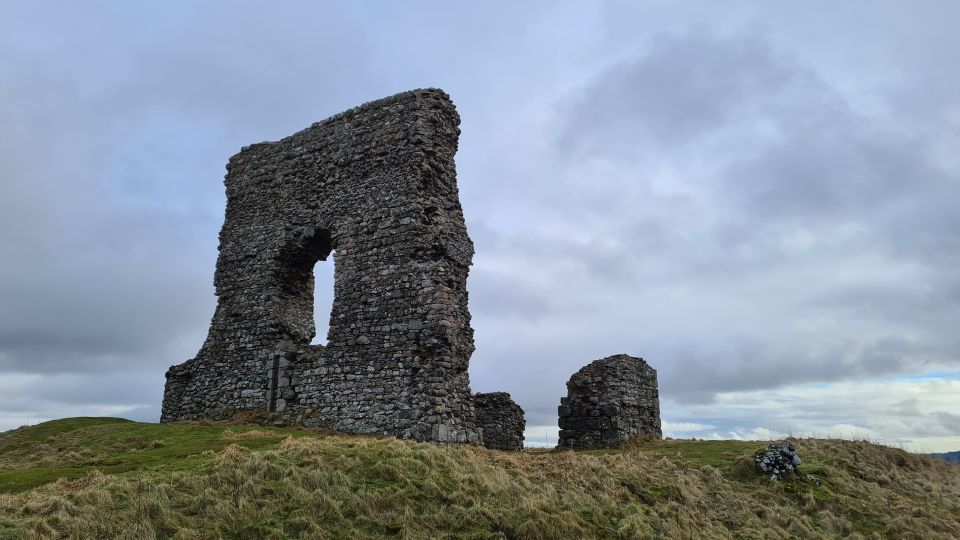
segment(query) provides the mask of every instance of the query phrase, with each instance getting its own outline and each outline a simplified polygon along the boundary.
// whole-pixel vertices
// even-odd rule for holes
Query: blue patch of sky
[[[897,375],[882,379],[888,381],[914,381],[937,380],[960,380],[960,372],[956,371],[935,371],[919,374],[911,374]]]

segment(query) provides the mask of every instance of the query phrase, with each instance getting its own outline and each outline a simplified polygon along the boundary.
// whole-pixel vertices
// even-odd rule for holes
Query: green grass
[[[960,538],[960,467],[864,442],[807,439],[793,440],[804,461],[801,470],[821,477],[821,486],[805,481],[771,482],[756,472],[750,456],[765,443],[738,441],[635,441],[618,448],[575,452],[538,450],[510,453],[462,445],[450,446],[338,434],[307,429],[217,424],[145,424],[110,418],[76,418],[53,421],[0,434],[0,538],[512,538]]]
[[[116,418],[81,418],[56,420],[0,434],[0,492],[19,492],[62,478],[80,478],[93,469],[109,474],[141,470],[185,470],[195,468],[210,461],[213,454],[234,443],[250,449],[276,448],[286,436],[304,436],[306,432],[284,428],[267,428],[259,426],[200,425],[194,424],[147,424]],[[223,433],[245,433],[253,430],[264,435],[249,439],[225,437]]]
[[[754,442],[743,441],[689,440],[663,440],[659,441],[651,441],[639,444],[643,449],[655,456],[676,459],[691,466],[703,466],[707,465],[725,470],[732,468],[739,457],[752,453],[758,449],[758,444]]]

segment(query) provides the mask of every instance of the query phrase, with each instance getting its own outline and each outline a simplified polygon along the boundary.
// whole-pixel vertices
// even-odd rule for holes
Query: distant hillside
[[[956,452],[939,453],[929,454],[930,456],[935,458],[944,460],[953,463],[960,463],[960,451],[954,451]]]
[[[76,418],[53,421],[0,434],[0,538],[122,538],[572,538],[960,538],[960,467],[864,442],[806,439],[793,441],[804,461],[801,471],[821,480],[772,482],[757,474],[750,455],[765,444],[739,441],[664,441],[631,444],[616,450],[571,452],[540,450],[510,453],[467,446],[447,446],[288,428],[205,424],[155,425],[108,418]]]

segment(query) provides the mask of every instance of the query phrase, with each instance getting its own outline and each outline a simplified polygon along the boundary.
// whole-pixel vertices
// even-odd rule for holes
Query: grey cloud
[[[577,157],[590,159],[593,153],[607,154],[616,150],[623,157],[668,149],[672,151],[695,144],[717,131],[762,113],[772,96],[789,90],[802,75],[774,55],[769,44],[761,36],[739,35],[734,38],[723,38],[695,31],[682,35],[660,35],[651,42],[649,49],[633,59],[614,66],[575,98],[566,110],[566,129],[561,141],[564,147],[577,148]]]
[[[548,290],[535,281],[512,278],[505,279],[495,273],[485,272],[481,269],[471,273],[469,284],[472,297],[472,312],[475,317],[487,315],[502,318],[512,318],[529,321],[534,320],[551,311],[557,307]]]
[[[670,198],[631,186],[607,193],[608,207],[619,209],[632,192],[645,195],[647,207],[661,204],[677,210],[676,218],[660,213],[674,241],[643,250],[623,228],[607,230],[620,240],[621,267],[644,267],[631,261],[658,259],[659,277],[648,285],[706,290],[708,285],[754,294],[747,280],[780,274],[785,279],[804,279],[803,272],[790,269],[798,262],[808,266],[819,257],[822,269],[860,252],[864,260],[906,244],[919,249],[916,240],[932,246],[928,254],[913,252],[924,273],[936,279],[951,272],[942,259],[931,265],[930,255],[955,242],[954,214],[937,202],[946,185],[956,184],[958,175],[932,161],[927,151],[931,142],[889,127],[876,118],[855,113],[842,94],[763,37],[706,37],[689,34],[661,38],[634,60],[620,63],[593,82],[565,112],[566,129],[557,140],[561,152],[572,145],[582,150],[576,157],[607,163],[609,168],[647,168],[656,153],[660,162],[695,160],[697,167],[666,166],[682,188],[706,200],[693,220],[708,226],[693,229],[685,219],[699,197]],[[678,396],[709,400],[716,391],[901,372],[908,369],[955,362],[956,345],[946,328],[957,322],[956,312],[939,292],[898,287],[889,281],[862,285],[871,302],[885,302],[881,310],[871,310],[870,319],[889,332],[885,337],[857,335],[861,320],[851,320],[835,330],[848,329],[847,340],[825,337],[827,352],[811,355],[803,337],[783,332],[805,319],[823,316],[800,304],[782,320],[768,320],[745,332],[763,344],[763,334],[774,328],[778,340],[796,340],[758,349],[725,346],[736,342],[705,326],[689,339],[703,354],[660,346],[659,353],[668,366],[667,383]],[[836,310],[870,309],[850,286],[825,283],[797,283],[799,290],[823,290],[821,299]],[[919,308],[947,316],[928,333],[919,325]],[[802,230],[814,243],[799,253],[786,236]],[[921,345],[896,336],[899,332],[929,339]],[[836,230],[845,227],[860,231],[845,242]],[[657,169],[650,168],[643,185],[656,185]],[[669,343],[670,336],[649,336],[657,344]],[[772,303],[756,298],[759,308],[769,310]],[[585,170],[574,165],[570,178]],[[672,370],[683,376],[671,383]]]
[[[193,354],[201,341],[213,306],[212,274],[216,232],[223,214],[223,164],[241,145],[294,131],[354,102],[353,86],[369,82],[362,29],[351,16],[331,10],[297,18],[292,4],[221,11],[211,6],[182,4],[180,12],[169,8],[133,10],[102,2],[80,7],[64,5],[47,14],[44,7],[13,6],[5,16],[7,31],[0,32],[0,116],[7,127],[0,135],[0,192],[0,235],[5,263],[0,270],[0,369],[21,372],[120,372],[151,367],[156,374]],[[327,31],[310,32],[319,19]]]
[[[638,325],[630,342],[660,369],[664,395],[681,402],[710,403],[718,392],[742,391],[796,384],[882,376],[955,364],[959,346],[949,335],[958,318],[942,287],[927,290],[907,288],[889,281],[858,286],[796,282],[797,288],[823,303],[813,309],[803,298],[786,310],[782,299],[757,297],[761,281],[780,274],[782,281],[820,278],[790,268],[798,263],[828,267],[860,252],[865,260],[918,238],[942,248],[956,239],[947,206],[936,203],[939,191],[957,177],[929,160],[925,141],[884,129],[875,119],[856,114],[838,93],[804,67],[775,53],[763,39],[661,38],[651,54],[618,65],[589,86],[565,112],[566,131],[560,135],[556,161],[563,164],[569,198],[558,197],[574,230],[577,217],[617,249],[609,262],[598,251],[601,241],[583,247],[568,239],[566,249],[547,248],[555,261],[590,267],[582,293],[600,321],[628,317]],[[751,327],[733,330],[725,319],[718,329],[697,305],[697,294],[715,295],[749,294],[761,313],[776,314]],[[675,329],[687,329],[682,340],[673,332],[659,334],[643,329],[662,307],[638,300],[653,288],[687,290]],[[643,171],[653,155],[680,162],[693,156],[702,166],[670,168],[701,199],[656,192],[656,170]],[[716,96],[704,79],[686,75],[671,80],[675,86],[654,84],[661,63],[701,67],[684,61],[693,50],[708,59],[705,74],[715,74]],[[587,180],[595,173],[563,153],[576,147],[578,159],[605,163],[614,170],[632,167],[643,181],[596,184]],[[852,317],[830,328],[830,335],[810,335],[798,331],[806,321],[845,314]],[[938,281],[952,272],[946,264],[929,265],[929,253],[915,253],[927,274]],[[564,337],[577,332],[572,322],[545,315],[541,324],[550,324]],[[814,245],[799,254],[787,235],[799,230],[813,238]],[[750,303],[728,296],[729,317],[749,315]],[[633,299],[639,309],[624,310],[604,301],[616,293]],[[915,215],[902,216],[904,206],[927,214],[907,227],[923,234],[907,234],[903,225]],[[834,230],[851,225],[863,231],[846,242]],[[557,391],[568,373],[541,373]],[[684,104],[687,99],[719,107],[710,114]],[[517,356],[538,355],[531,345],[515,342]],[[595,219],[604,209],[619,219],[617,224]],[[571,353],[541,355],[573,364]],[[594,351],[606,350],[600,335],[593,335]],[[868,321],[877,327],[866,335],[860,329]],[[539,238],[524,245],[536,253]],[[553,413],[546,407],[537,411],[545,418]],[[605,267],[618,270],[616,276],[602,271]],[[756,126],[776,132],[757,134]],[[593,208],[576,208],[585,199]],[[593,359],[585,352],[579,363]]]
[[[956,414],[943,411],[936,411],[932,415],[940,424],[944,428],[948,434],[955,435],[960,433],[960,414]]]
[[[899,373],[916,366],[916,351],[890,337],[851,346],[847,344],[835,345],[818,354],[799,347],[793,350],[781,344],[752,340],[727,340],[713,343],[701,341],[695,349],[680,343],[657,352],[655,356],[661,361],[660,380],[665,396],[678,403],[712,403],[720,392],[751,391],[788,385],[847,380],[863,377],[875,377]]]
[[[102,375],[59,373],[50,373],[39,376],[8,374],[0,384],[0,430],[17,427],[24,424],[66,416],[119,416],[141,421],[155,421],[159,414],[159,405],[153,397],[158,392],[162,392],[162,372],[119,371],[106,378],[108,385],[104,385],[105,380]]]
[[[895,403],[891,412],[898,416],[914,417],[922,414],[919,409],[919,400],[916,398],[909,398]]]
[[[527,411],[530,424],[552,425],[565,381],[580,365],[620,351],[644,356],[659,370],[664,398],[672,407],[715,407],[717,394],[957,367],[960,282],[955,276],[960,231],[954,109],[960,76],[943,61],[954,36],[930,12],[911,9],[909,18],[860,9],[872,25],[854,24],[850,10],[820,9],[815,17],[786,7],[703,3],[701,14],[665,6],[550,4],[497,9],[418,4],[395,8],[362,4],[331,8],[281,2],[269,6],[240,2],[232,9],[189,3],[137,8],[118,3],[12,7],[0,23],[0,376],[38,372],[57,379],[34,401],[0,395],[0,410],[70,411],[86,405],[156,411],[164,368],[197,352],[213,310],[212,271],[223,208],[223,162],[243,144],[286,135],[341,109],[413,86],[440,85],[452,93],[464,119],[458,164],[462,202],[478,252],[468,285],[478,347],[470,368],[474,390],[509,390]],[[889,44],[891,67],[843,65],[855,57],[875,58],[876,28],[886,21],[905,39]],[[330,278],[319,275],[318,328],[326,323]],[[796,36],[828,27],[821,43]]]

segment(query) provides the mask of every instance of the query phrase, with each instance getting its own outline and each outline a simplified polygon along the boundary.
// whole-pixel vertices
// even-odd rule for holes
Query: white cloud
[[[700,438],[711,440],[733,440],[756,441],[769,441],[784,438],[785,434],[762,427],[756,427],[749,430],[736,430],[723,433],[717,432],[712,432]]]
[[[906,379],[887,378],[814,385],[797,385],[771,390],[721,393],[711,405],[682,404],[668,401],[661,405],[668,418],[707,419],[728,429],[688,432],[687,436],[700,438],[756,440],[776,439],[786,436],[864,439],[898,445],[916,451],[945,451],[960,447],[960,433],[957,429],[957,421],[960,417],[960,403],[956,398],[960,390],[960,375],[936,374],[930,377]]]
[[[557,445],[559,437],[559,428],[555,425],[530,425],[528,424],[524,432],[524,446],[535,448],[551,448]]]
[[[714,429],[714,425],[691,422],[680,422],[662,421],[662,430],[665,436],[674,436],[675,433],[704,431]]]

